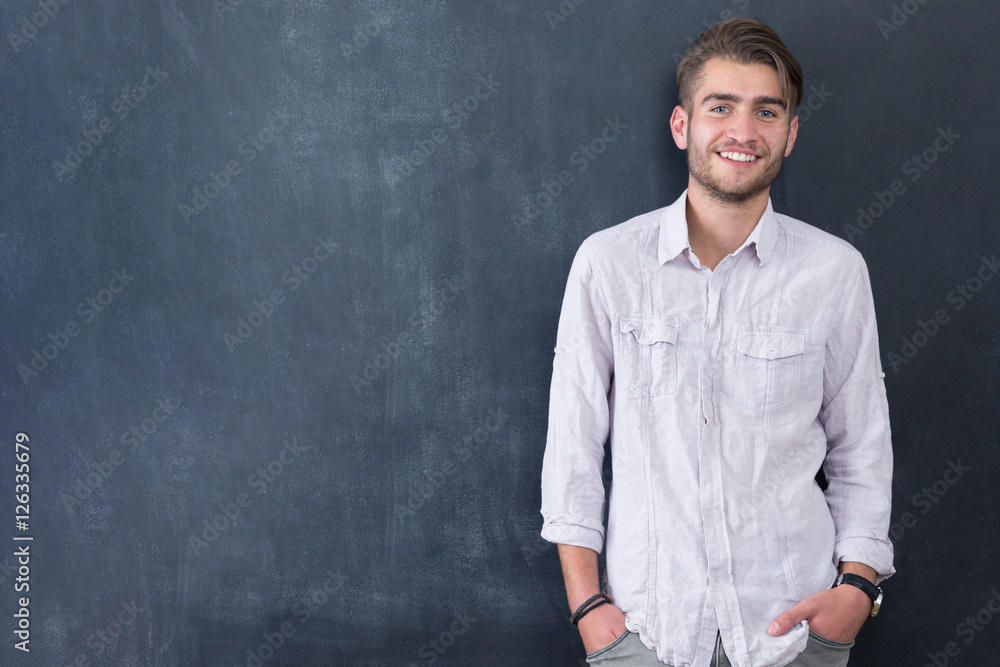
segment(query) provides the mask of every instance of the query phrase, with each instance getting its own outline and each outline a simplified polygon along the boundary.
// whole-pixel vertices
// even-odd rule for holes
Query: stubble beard
[[[689,172],[694,180],[703,188],[708,196],[722,204],[743,205],[761,193],[767,191],[779,173],[782,162],[783,147],[777,158],[767,165],[764,170],[751,180],[743,182],[728,182],[712,172],[711,163],[716,151],[691,150],[690,142],[687,157]],[[766,155],[757,160],[767,159]]]

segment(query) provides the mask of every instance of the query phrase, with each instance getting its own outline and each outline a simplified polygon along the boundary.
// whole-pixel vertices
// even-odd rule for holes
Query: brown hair
[[[686,110],[691,111],[691,97],[701,78],[705,64],[711,58],[719,58],[742,64],[765,64],[777,70],[781,84],[782,95],[790,111],[789,122],[803,94],[803,76],[801,66],[791,52],[782,42],[776,32],[763,23],[745,18],[732,18],[721,22],[703,32],[688,49],[677,67],[677,85],[681,104]]]

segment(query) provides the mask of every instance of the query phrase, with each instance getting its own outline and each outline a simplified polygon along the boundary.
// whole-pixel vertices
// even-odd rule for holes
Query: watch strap
[[[859,575],[851,573],[842,573],[837,578],[833,587],[843,584],[855,586],[867,594],[873,602],[873,607],[869,617],[873,617],[878,614],[881,604],[883,594],[881,588],[871,582],[867,579]]]

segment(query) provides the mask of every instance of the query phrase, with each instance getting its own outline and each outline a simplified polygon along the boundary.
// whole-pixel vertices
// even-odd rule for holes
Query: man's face
[[[768,189],[778,173],[783,159],[790,154],[797,134],[798,118],[789,120],[778,74],[774,68],[761,64],[743,65],[714,57],[705,63],[701,78],[690,101],[691,111],[676,107],[671,118],[671,128],[677,146],[686,151],[692,184],[710,197],[722,203],[742,204]]]

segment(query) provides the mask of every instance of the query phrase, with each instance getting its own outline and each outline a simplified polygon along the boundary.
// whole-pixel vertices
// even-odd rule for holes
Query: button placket
[[[723,260],[709,277],[706,289],[705,335],[703,340],[702,361],[703,372],[702,401],[705,423],[699,455],[699,480],[702,515],[708,559],[710,588],[721,628],[731,633],[738,620],[731,618],[730,613],[735,604],[735,590],[729,578],[730,564],[726,558],[728,537],[725,533],[724,486],[721,463],[721,430],[716,422],[716,365],[722,341],[721,295],[726,284],[731,262]]]

